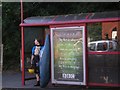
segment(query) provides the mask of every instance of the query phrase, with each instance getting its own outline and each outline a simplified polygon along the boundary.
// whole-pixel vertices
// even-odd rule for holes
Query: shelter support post
[[[21,37],[22,43],[22,57],[21,55],[22,59],[22,85],[25,85],[25,75],[24,62],[24,29],[25,28],[21,27],[21,35],[22,39]]]

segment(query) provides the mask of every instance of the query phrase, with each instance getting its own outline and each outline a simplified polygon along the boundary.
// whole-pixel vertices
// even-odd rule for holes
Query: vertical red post
[[[25,83],[25,74],[24,69],[25,71],[24,66],[24,29],[22,25],[21,30],[21,36],[22,48],[22,57],[21,55],[22,59],[22,84],[24,87]],[[21,23],[23,23],[23,4],[22,0],[21,1]]]
[[[22,84],[24,87],[25,83],[25,74],[24,69],[25,71],[24,66],[24,30],[22,26],[21,28],[21,33],[22,45]]]

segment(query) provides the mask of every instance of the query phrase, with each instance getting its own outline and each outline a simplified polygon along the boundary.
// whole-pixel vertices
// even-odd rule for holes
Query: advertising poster
[[[64,84],[82,85],[85,85],[85,45],[84,30],[84,26],[80,26],[82,27],[72,27],[56,28],[51,28],[51,46],[52,51],[51,55],[52,59],[52,81],[53,83]]]

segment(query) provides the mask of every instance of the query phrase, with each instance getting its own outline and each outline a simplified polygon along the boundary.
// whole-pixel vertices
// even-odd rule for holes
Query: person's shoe
[[[40,82],[38,81],[36,82],[38,83],[33,86],[40,86]]]

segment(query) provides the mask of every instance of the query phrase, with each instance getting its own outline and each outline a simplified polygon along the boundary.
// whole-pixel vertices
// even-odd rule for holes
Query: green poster
[[[83,63],[84,55],[83,57],[84,49],[84,42],[83,35],[84,37],[83,33],[84,35],[83,30],[83,28],[56,28],[58,29],[54,28],[56,29],[52,29],[52,33],[53,37],[52,35],[53,45],[52,43],[53,47],[53,64],[54,76],[53,76],[55,80],[56,81],[60,81],[64,83],[65,82],[83,82],[84,76],[84,72],[83,74],[84,70]]]

